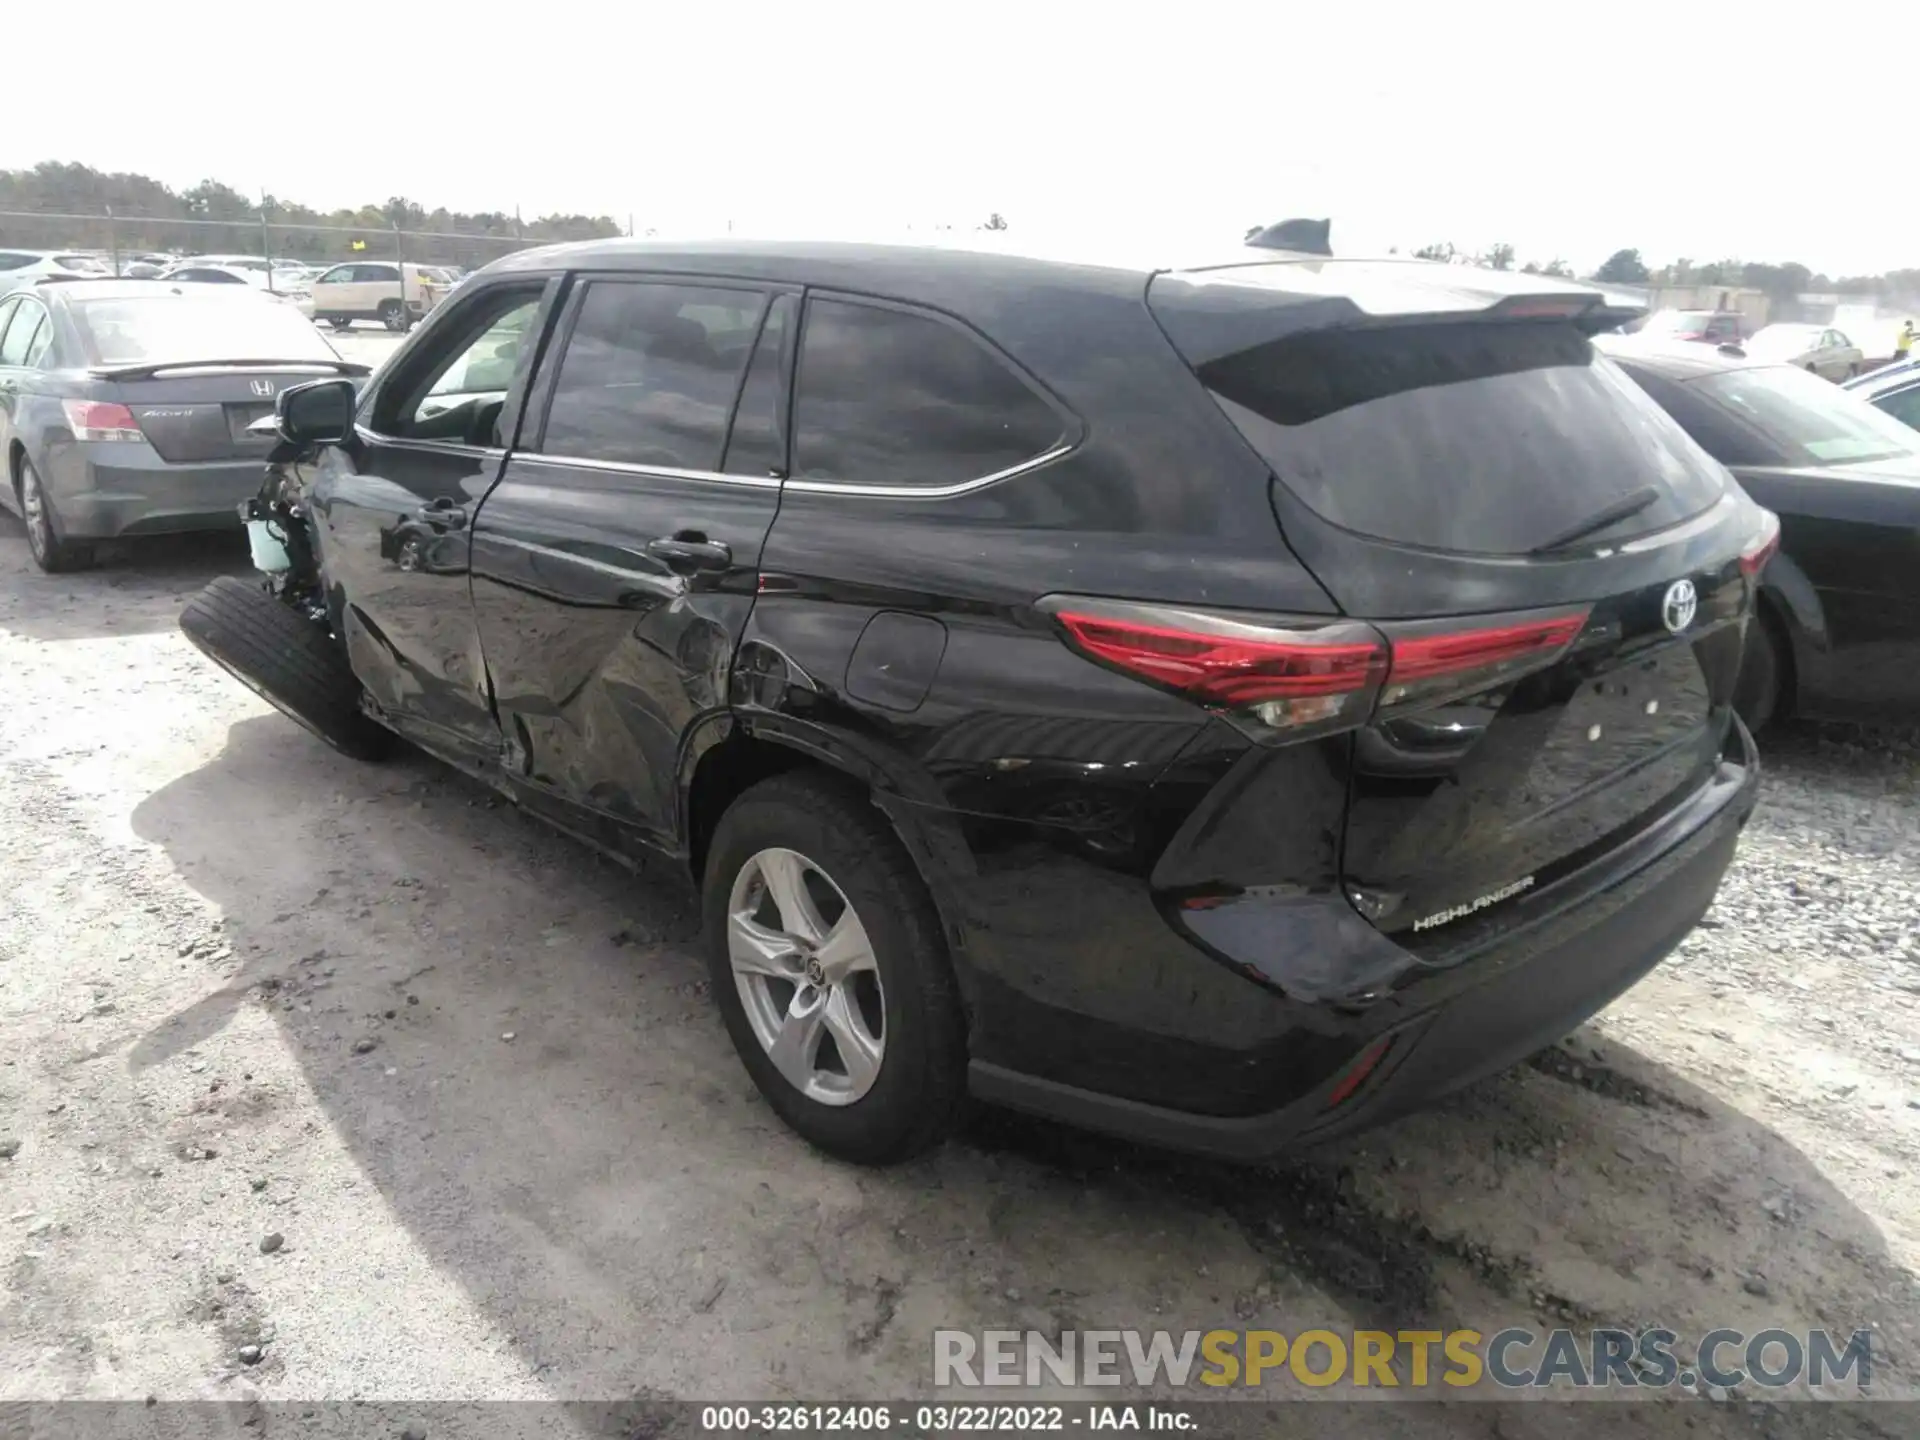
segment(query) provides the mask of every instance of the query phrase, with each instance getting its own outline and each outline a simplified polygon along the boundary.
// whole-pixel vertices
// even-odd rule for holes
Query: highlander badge
[[[1534,876],[1529,875],[1517,881],[1465,903],[1450,908],[1416,921],[1411,928],[1415,932],[1442,925],[1469,915],[1520,893],[1534,885]]]

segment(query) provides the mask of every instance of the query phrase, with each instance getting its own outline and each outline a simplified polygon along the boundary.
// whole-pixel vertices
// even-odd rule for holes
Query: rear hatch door
[[[1390,668],[1371,720],[1355,734],[1341,869],[1346,892],[1372,921],[1416,948],[1441,948],[1504,901],[1545,886],[1649,823],[1708,779],[1727,740],[1753,565],[1773,523],[1631,380],[1593,350],[1587,334],[1613,318],[1592,291],[1523,292],[1510,278],[1444,267],[1327,263],[1235,267],[1255,272],[1157,277],[1149,293],[1156,315],[1227,416],[1271,469],[1273,510],[1286,541],[1348,614],[1371,622],[1391,646]]]

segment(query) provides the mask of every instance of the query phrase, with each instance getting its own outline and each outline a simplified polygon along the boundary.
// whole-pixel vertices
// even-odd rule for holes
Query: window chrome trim
[[[1071,453],[1077,446],[1063,442],[1017,465],[981,477],[942,486],[881,486],[839,481],[782,479],[772,476],[757,476],[515,451],[512,459],[517,463],[592,469],[612,473],[739,486],[861,498],[898,499],[943,499],[964,495],[1041,468]],[[433,449],[436,443],[375,438],[381,443]],[[497,450],[484,452],[493,455],[505,453]]]
[[[1039,469],[1072,453],[1078,442],[1061,442],[1028,460],[982,477],[940,486],[876,485],[840,481],[809,479],[790,479],[784,483],[787,490],[818,494],[889,499],[941,499],[970,494],[986,487]]]
[[[784,482],[776,476],[758,476],[564,456],[524,451],[514,453],[514,462],[559,467],[577,467],[613,473],[778,490]]]
[[[354,428],[358,437],[367,444],[398,448],[429,453],[479,457],[498,460],[509,452],[501,447],[467,445],[452,441],[414,439],[384,435],[356,421]]]

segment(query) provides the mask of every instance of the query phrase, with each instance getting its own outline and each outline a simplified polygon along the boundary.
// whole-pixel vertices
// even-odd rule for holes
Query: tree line
[[[144,252],[259,253],[311,261],[346,259],[358,254],[390,259],[400,247],[409,258],[474,267],[522,245],[609,237],[624,233],[612,217],[556,214],[525,220],[516,214],[429,209],[405,197],[392,197],[383,204],[323,211],[269,194],[254,198],[211,178],[181,192],[142,174],[102,172],[78,163],[44,162],[30,169],[0,170],[0,242],[30,248],[116,249],[126,255]],[[37,218],[64,215],[85,219]]]
[[[1605,283],[1654,287],[1727,285],[1756,289],[1780,300],[1807,293],[1848,294],[1871,298],[1920,294],[1920,269],[1899,269],[1876,275],[1832,277],[1794,261],[1779,264],[1728,259],[1701,263],[1684,257],[1659,268],[1649,267],[1638,248],[1624,248],[1614,252],[1586,278]],[[1515,248],[1501,243],[1476,253],[1459,250],[1448,242],[1421,246],[1411,253],[1418,258],[1454,263],[1475,264],[1502,271],[1514,268]],[[1572,269],[1556,258],[1544,264],[1529,262],[1518,267],[1524,272],[1571,277]]]

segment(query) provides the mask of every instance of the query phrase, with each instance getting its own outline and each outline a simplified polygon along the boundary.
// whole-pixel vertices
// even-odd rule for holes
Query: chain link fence
[[[474,269],[515,250],[567,239],[595,238],[588,234],[528,234],[518,220],[506,220],[506,228],[456,232],[413,228],[387,222],[376,225],[345,225],[280,221],[264,210],[251,217],[214,218],[120,214],[107,210],[96,213],[66,213],[51,211],[0,211],[0,247],[91,254],[105,261],[116,275],[141,259],[206,254],[257,256],[319,264],[365,258]]]

